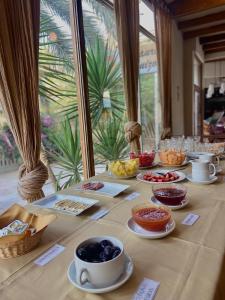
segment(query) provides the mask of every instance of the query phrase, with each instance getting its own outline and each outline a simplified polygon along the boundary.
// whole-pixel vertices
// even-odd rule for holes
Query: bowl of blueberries
[[[87,239],[80,244],[79,244],[74,253],[74,260],[76,271],[76,278],[77,282],[81,285],[88,283],[97,288],[107,287],[115,283],[124,271],[125,265],[125,257],[123,243],[116,238],[109,236],[100,236]]]

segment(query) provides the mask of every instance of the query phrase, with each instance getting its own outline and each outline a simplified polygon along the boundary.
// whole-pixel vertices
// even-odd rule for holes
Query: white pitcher
[[[210,176],[215,176],[216,172],[216,168],[215,165],[206,160],[205,161],[201,160],[197,159],[199,160],[195,160],[191,161],[192,165],[192,180],[200,182],[201,181],[208,181],[210,180]]]

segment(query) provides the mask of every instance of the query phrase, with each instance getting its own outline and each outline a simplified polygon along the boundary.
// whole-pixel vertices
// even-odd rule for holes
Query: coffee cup
[[[124,250],[122,242],[115,238],[110,236],[102,236],[98,237],[94,237],[84,241],[75,249],[74,256],[74,260],[76,271],[76,279],[79,284],[83,285],[88,282],[92,285],[97,288],[103,288],[111,285],[116,282],[116,281],[121,275],[124,271],[125,267],[125,257]],[[103,240],[107,240],[111,242],[115,247],[119,247],[121,251],[119,255],[112,259],[107,261],[101,262],[88,262],[83,260],[78,257],[77,253],[77,249],[83,247],[92,243],[99,243]]]
[[[190,163],[192,163],[192,177],[193,181],[208,181],[210,178],[210,176],[215,176],[216,172],[216,168],[215,165],[206,160],[202,160],[198,159],[196,160],[194,160]]]

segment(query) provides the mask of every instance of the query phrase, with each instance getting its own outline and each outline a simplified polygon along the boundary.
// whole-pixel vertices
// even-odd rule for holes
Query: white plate
[[[172,218],[170,221],[166,226],[164,231],[152,231],[146,230],[138,225],[133,219],[134,218],[130,218],[127,223],[127,227],[129,230],[130,231],[136,235],[142,238],[149,239],[159,239],[164,237],[170,234],[175,228],[175,222]]]
[[[140,170],[149,169],[153,168],[159,165],[159,163],[153,162],[151,166],[141,167],[139,167]]]
[[[133,263],[131,259],[128,255],[125,254],[125,270],[124,272],[115,283],[110,286],[103,288],[98,288],[92,287],[94,286],[89,283],[85,283],[85,284],[81,286],[76,280],[76,270],[75,266],[74,261],[71,262],[67,272],[67,275],[70,282],[77,288],[81,290],[89,293],[100,294],[104,293],[109,292],[118,288],[122,285],[129,279],[133,272],[133,267],[134,269]]]
[[[143,174],[138,174],[136,178],[137,178],[137,180],[147,183],[154,184],[160,184],[173,183],[181,181],[185,179],[186,177],[186,175],[182,172],[176,171],[171,173],[176,173],[179,177],[179,178],[173,181],[165,182],[155,182],[144,180],[143,176],[145,175]],[[169,172],[167,171],[159,171],[160,173],[164,173],[165,174]],[[157,176],[157,171],[155,172],[156,174]]]
[[[172,210],[178,210],[188,205],[188,204],[190,200],[190,199],[187,195],[185,198],[181,203],[180,205],[167,205],[162,203],[153,196],[151,198],[151,202],[154,204],[158,205],[162,205],[166,206]]]
[[[99,202],[98,200],[87,198],[82,197],[74,195],[58,194],[54,194],[47,197],[34,202],[32,205],[37,206],[41,208],[50,209],[56,211],[56,212],[66,214],[73,215],[75,216],[80,214],[87,209]],[[82,203],[87,205],[87,207],[83,209],[78,212],[72,212],[64,210],[62,210],[54,208],[54,205],[58,202],[65,199],[70,200],[76,202]]]
[[[177,167],[175,168],[183,167],[189,164],[189,161],[185,160],[181,165],[175,165],[165,164],[161,162],[159,164],[160,166],[172,168]]]
[[[81,191],[86,193],[97,194],[111,197],[115,197],[116,196],[130,187],[129,185],[120,184],[116,183],[107,182],[103,181],[101,181],[100,182],[104,184],[104,186],[98,190],[94,191],[95,190],[86,190],[82,189],[82,185],[80,185],[74,188],[76,190]],[[90,181],[94,183],[99,182],[99,181],[92,181]]]
[[[218,178],[217,176],[210,176],[210,180],[206,181],[195,181],[192,179],[192,175],[190,173],[188,176],[187,174],[187,179],[191,182],[195,184],[201,184],[206,185],[214,183]]]

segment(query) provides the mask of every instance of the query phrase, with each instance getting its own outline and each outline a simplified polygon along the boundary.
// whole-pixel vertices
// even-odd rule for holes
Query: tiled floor
[[[22,205],[26,205],[26,202],[22,200],[17,191],[18,178],[18,174],[17,170],[12,172],[7,173],[3,174],[0,174],[0,211],[1,211],[9,207],[14,203],[18,203]],[[47,183],[44,187],[44,192],[46,195],[54,192],[53,188],[50,183]]]

